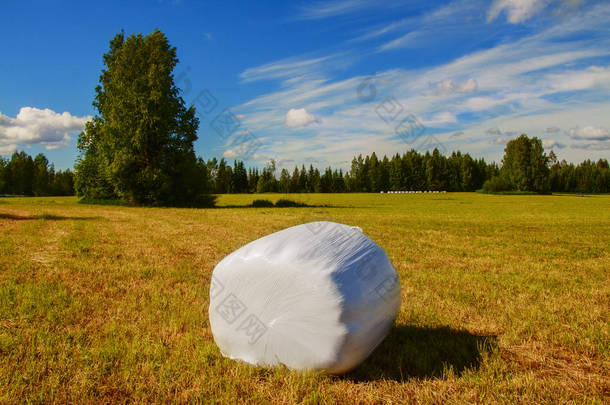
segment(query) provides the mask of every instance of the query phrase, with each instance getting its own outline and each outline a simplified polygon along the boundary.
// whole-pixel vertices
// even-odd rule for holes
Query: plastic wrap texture
[[[331,222],[313,222],[285,229],[249,243],[224,258],[214,269],[210,291],[209,319],[215,341],[224,356],[253,364],[266,366],[282,364],[294,369],[308,369],[325,370],[331,373],[343,373],[360,364],[386,336],[392,326],[400,305],[400,285],[397,274],[384,251],[358,228]]]

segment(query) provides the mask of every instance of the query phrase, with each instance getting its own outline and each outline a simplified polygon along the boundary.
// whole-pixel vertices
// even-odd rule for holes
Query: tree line
[[[234,161],[233,167],[224,159],[218,161],[215,157],[207,162],[206,167],[208,176],[206,188],[218,194],[227,193],[257,193],[272,192],[295,193],[309,193],[376,192],[392,190],[425,190],[474,191],[480,188],[485,181],[499,172],[496,163],[487,164],[483,159],[475,159],[458,151],[447,157],[435,149],[432,153],[428,152],[424,154],[411,150],[401,155],[397,153],[389,159],[386,155],[379,159],[374,152],[370,155],[356,157],[352,160],[351,169],[345,172],[341,169],[327,167],[322,171],[310,164],[308,168],[302,165],[291,170],[284,168],[277,170],[274,160],[261,170],[254,168],[246,170],[243,161]]]
[[[64,171],[55,171],[54,167],[42,153],[33,158],[25,152],[22,151],[13,153],[10,159],[5,159],[0,156],[0,194],[38,196],[53,196],[74,195],[74,173],[68,169]]]
[[[605,159],[599,159],[596,163],[588,159],[578,165],[564,161],[558,162],[555,160],[551,165],[549,175],[549,180],[551,191],[556,192],[600,193],[610,193],[610,170],[609,162]]]
[[[320,170],[312,165],[278,170],[274,160],[263,168],[246,168],[244,161],[235,160],[231,166],[224,158],[204,160],[197,157],[194,178],[186,181],[199,184],[200,189],[212,194],[277,192],[284,193],[313,193],[373,192],[406,190],[487,191],[491,192],[508,191],[610,193],[610,167],[607,159],[600,159],[596,162],[587,160],[577,165],[559,160],[552,150],[547,157],[539,139],[523,135],[507,144],[501,167],[494,162],[488,163],[483,159],[474,159],[468,153],[454,152],[449,156],[443,156],[436,148],[433,152],[420,153],[414,150],[388,157],[378,158],[376,154],[354,157],[349,171],[330,167]],[[55,171],[54,167],[42,153],[33,158],[22,151],[13,153],[10,159],[0,158],[0,194],[45,196],[75,194],[75,176],[71,170]],[[102,196],[111,199],[117,197],[110,192]]]
[[[403,190],[460,191],[468,192],[480,190],[491,192],[513,191],[542,193],[557,192],[610,193],[610,173],[608,161],[602,158],[596,162],[587,160],[577,165],[564,161],[559,162],[552,150],[548,156],[540,149],[534,151],[527,149],[515,151],[515,145],[509,143],[501,167],[494,162],[488,163],[483,159],[474,159],[468,153],[454,152],[449,156],[444,156],[436,149],[432,152],[420,153],[414,150],[379,159],[375,153],[364,156],[360,155],[352,160],[350,171],[328,167],[322,171],[312,165],[278,170],[273,160],[263,169],[254,168],[246,169],[243,161],[235,160],[231,166],[225,159],[209,159],[203,166],[205,188],[216,194],[233,193],[262,193],[269,192],[292,193],[311,193],[374,192]],[[519,142],[537,143],[541,140],[523,135]]]

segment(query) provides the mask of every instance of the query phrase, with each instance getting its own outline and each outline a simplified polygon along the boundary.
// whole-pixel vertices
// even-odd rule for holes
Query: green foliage
[[[304,203],[291,200],[287,199],[279,199],[279,200],[275,202],[275,207],[308,207],[308,205]]]
[[[297,207],[308,207],[308,205],[304,203],[291,200],[287,199],[280,199],[275,202],[275,204],[271,201],[267,199],[255,199],[251,204],[252,207],[263,208],[276,207],[280,208]]]
[[[279,183],[278,188],[279,186],[279,191],[285,193],[289,193],[291,189],[291,178],[289,172],[284,167],[281,172]]]
[[[178,61],[175,48],[170,46],[163,32],[156,30],[147,36],[133,35],[126,38],[123,33],[117,34],[110,43],[110,49],[103,57],[105,67],[102,71],[93,104],[100,114],[87,124],[85,130],[79,136],[78,145],[81,155],[76,167],[78,195],[94,200],[119,198],[136,204],[192,206],[208,204],[210,199],[207,195],[207,172],[197,160],[193,147],[199,122],[195,115],[194,107],[187,108],[175,85],[172,72]]]
[[[8,163],[1,155],[0,158],[0,193],[5,187],[6,182],[5,175],[6,171],[6,167]]]
[[[45,196],[74,195],[74,174],[69,170],[55,172],[54,166],[50,164],[44,154],[40,153],[34,159],[26,153],[22,151],[13,153],[10,160],[0,159],[0,194],[5,194],[35,196]]]
[[[495,176],[483,183],[482,190],[485,192],[490,193],[494,193],[508,191],[512,189],[510,184],[507,183],[503,177],[499,176]]]
[[[315,192],[330,193],[399,190],[425,190],[474,191],[479,189],[489,193],[531,193],[536,191],[520,191],[508,181],[505,167],[502,172],[496,163],[487,163],[482,159],[474,159],[468,154],[454,152],[449,156],[444,156],[435,151],[423,155],[412,149],[403,155],[396,154],[390,159],[385,156],[380,160],[374,155],[354,158],[351,173],[327,167],[322,174],[311,165],[308,169],[295,167],[291,175],[286,169],[282,169],[278,181],[275,176],[275,168],[272,163],[260,173],[258,168],[246,168],[243,161],[234,161],[232,167],[223,159],[212,158],[206,162],[199,157],[196,161],[196,178],[202,190],[219,194],[268,192],[299,193]],[[75,179],[71,170],[56,172],[42,155],[33,160],[22,152],[14,155],[11,161],[0,158],[0,193],[19,194],[24,187],[40,195],[73,195],[75,186],[79,195],[83,196],[88,189],[94,197],[86,197],[83,202],[100,202],[118,200],[106,171],[97,166],[102,162],[93,144],[87,150],[88,158],[80,160],[77,165],[80,175]],[[547,184],[546,189],[555,192],[604,193],[610,192],[610,171],[608,161],[603,158],[596,162],[587,160],[578,165],[570,164],[565,161],[558,162],[552,150],[547,158],[550,165],[548,182],[542,177],[530,184]],[[48,179],[50,186],[44,186],[29,173],[30,168],[36,173],[43,173],[42,178]],[[208,194],[202,194],[197,205],[204,206],[213,204],[213,198]],[[86,133],[93,134],[92,124],[88,123]],[[128,205],[136,202],[123,200]],[[48,173],[44,174],[45,161]],[[525,174],[534,172],[530,169]],[[31,178],[32,186],[28,186]]]
[[[337,170],[327,167],[322,173],[311,165],[307,169],[304,165],[300,168],[295,167],[291,174],[285,167],[281,170],[277,180],[275,164],[273,161],[259,173],[258,168],[251,168],[246,172],[243,161],[234,162],[232,182],[225,174],[231,168],[221,160],[220,164],[215,158],[208,161],[207,165],[211,174],[209,181],[213,184],[212,188],[217,194],[230,193],[257,192],[261,193],[270,192],[297,193],[376,192],[390,190],[428,190],[473,191],[480,188],[485,180],[498,173],[498,167],[494,164],[489,165],[482,159],[474,160],[470,155],[454,152],[450,157],[442,156],[438,150],[422,155],[413,149],[401,156],[397,154],[390,159],[386,155],[380,160],[375,153],[364,158],[360,155],[353,159],[350,172],[344,173],[342,169]]]
[[[255,207],[259,208],[266,207],[273,207],[274,205],[271,201],[264,199],[257,199],[252,202],[252,206]]]
[[[530,138],[523,134],[521,136],[509,142],[506,147],[501,170],[501,175],[511,188],[518,191],[533,191],[541,193],[548,192],[550,189],[549,178],[548,157],[544,152],[541,140],[536,137]]]
[[[130,205],[126,202],[122,200],[116,199],[93,199],[81,198],[78,202],[79,204],[100,205],[105,205],[112,206],[110,205],[119,206],[128,206]]]
[[[235,161],[233,168],[233,180],[232,178],[233,188],[234,192],[239,193],[243,193],[248,192],[248,174],[245,168],[244,162],[240,161]]]
[[[277,181],[275,177],[275,169],[276,171],[275,161],[272,160],[269,165],[268,165],[263,169],[262,173],[258,179],[256,187],[256,192],[260,193],[273,192],[277,191]]]
[[[596,163],[590,160],[586,160],[577,166],[567,163],[565,160],[559,163],[555,161],[550,170],[550,183],[552,191],[567,192],[592,193],[606,193],[610,192],[610,173],[608,161],[605,159],[601,159]]]
[[[558,164],[554,154],[545,157],[540,140],[534,139],[520,145],[511,144],[511,153],[502,171],[495,162],[488,163],[483,159],[473,159],[468,153],[454,152],[449,156],[444,156],[437,150],[424,154],[411,150],[402,155],[398,154],[380,159],[374,153],[363,158],[361,154],[352,160],[351,171],[346,173],[327,167],[321,175],[317,168],[295,167],[291,174],[283,167],[277,180],[275,174],[276,170],[273,163],[260,173],[256,167],[245,171],[244,162],[234,161],[232,183],[219,174],[228,172],[231,166],[219,164],[216,159],[209,160],[207,166],[212,174],[209,178],[216,193],[270,192],[297,193],[377,192],[391,190],[425,190],[474,191],[483,188],[484,192],[518,191],[517,187],[510,182],[508,172],[514,178],[536,191],[519,190],[524,193],[556,191],[604,193],[610,191],[610,172],[606,159],[596,162],[586,161],[577,166],[564,162]],[[521,148],[525,149],[528,154],[527,160],[512,152]],[[525,162],[524,170],[519,164],[514,164],[515,170],[509,170],[515,162]],[[553,163],[549,172],[547,163]],[[239,177],[241,186],[237,187]]]

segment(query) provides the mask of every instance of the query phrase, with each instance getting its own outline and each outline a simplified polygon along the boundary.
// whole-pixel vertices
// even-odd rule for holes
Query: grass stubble
[[[216,209],[142,208],[77,204],[76,198],[3,198],[0,207],[0,403],[49,402],[362,403],[601,403],[610,402],[610,196],[504,196],[452,193],[448,194],[345,194],[264,195],[270,201],[287,198],[309,205],[295,208],[244,208],[260,195],[222,195]],[[214,342],[208,323],[209,286],[212,269],[223,257],[249,241],[290,226],[317,220],[330,220],[359,226],[386,251],[400,276],[403,302],[394,329],[368,360],[344,377],[315,372],[301,373],[284,368],[258,368],[223,358]]]

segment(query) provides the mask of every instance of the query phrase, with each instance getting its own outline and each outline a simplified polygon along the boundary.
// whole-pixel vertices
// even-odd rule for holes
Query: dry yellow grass
[[[318,206],[327,204],[333,207],[179,209],[84,205],[71,198],[0,198],[0,402],[135,402],[310,403],[602,403],[610,401],[610,209],[610,196],[499,196],[472,194],[390,195],[357,194],[353,195],[293,195],[288,198]],[[223,358],[215,345],[208,324],[207,307],[211,271],[220,259],[245,243],[286,227],[314,220],[330,220],[357,225],[387,251],[401,278],[403,304],[393,332],[369,359],[353,372],[340,376],[253,367]],[[220,206],[246,205],[261,195],[230,195],[219,198]],[[267,195],[272,200],[287,196]]]

